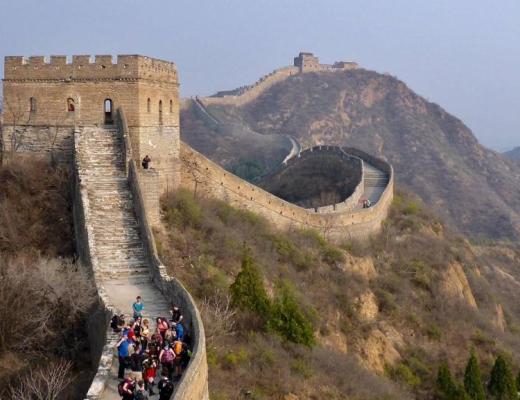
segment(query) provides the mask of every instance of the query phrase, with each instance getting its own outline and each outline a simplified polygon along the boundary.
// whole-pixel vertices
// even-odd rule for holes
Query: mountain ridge
[[[354,70],[331,72],[317,72],[293,75],[271,86],[251,101],[241,106],[210,104],[208,108],[212,114],[225,123],[239,125],[263,136],[289,135],[295,138],[305,147],[322,144],[357,147],[379,157],[385,158],[394,165],[398,184],[418,194],[455,229],[474,237],[500,239],[518,238],[520,234],[520,169],[518,165],[499,154],[482,146],[461,120],[451,115],[441,107],[414,93],[405,83],[394,77],[360,68]],[[231,156],[239,160],[243,151],[239,146],[227,148],[227,160],[210,150],[207,142],[222,137],[219,133],[206,131],[206,155],[228,168]],[[181,116],[181,130],[189,144],[198,149],[197,137],[201,134],[195,129],[189,129],[198,119],[184,110]],[[257,160],[269,155],[271,164],[276,157],[264,149],[262,154],[256,154]]]
[[[518,160],[520,160],[520,146],[519,146],[517,147],[516,147],[511,150],[507,151],[501,154],[511,159]]]

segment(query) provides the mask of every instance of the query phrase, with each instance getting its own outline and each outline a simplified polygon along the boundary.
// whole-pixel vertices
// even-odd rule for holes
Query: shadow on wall
[[[353,194],[362,179],[362,161],[358,158],[349,156],[335,148],[324,147],[323,149],[319,148],[310,149],[303,152],[297,157],[290,159],[286,166],[282,166],[279,170],[265,177],[259,182],[259,186],[276,196],[304,208],[314,208],[341,203]]]

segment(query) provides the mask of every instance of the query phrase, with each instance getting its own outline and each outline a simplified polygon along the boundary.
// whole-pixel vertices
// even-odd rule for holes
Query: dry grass
[[[221,399],[249,397],[260,399],[282,398],[284,394],[294,393],[301,399],[331,398],[335,399],[404,398],[411,396],[421,399],[431,398],[437,367],[441,360],[448,359],[456,372],[463,369],[471,345],[477,348],[485,373],[498,351],[515,355],[520,346],[516,301],[520,295],[493,283],[494,272],[476,274],[475,266],[492,260],[476,254],[478,250],[461,237],[450,232],[420,201],[410,194],[399,194],[382,232],[368,241],[343,243],[340,247],[327,242],[315,231],[279,232],[257,215],[235,209],[221,202],[202,198],[194,200],[191,193],[181,192],[163,200],[166,231],[157,234],[163,260],[173,274],[186,283],[199,302],[206,303],[205,299],[226,295],[239,270],[244,242],[251,248],[256,262],[261,268],[268,294],[272,297],[279,280],[292,281],[298,303],[310,318],[319,341],[318,346],[311,351],[287,342],[268,332],[249,314],[237,313],[233,335],[212,333],[212,324],[220,332],[219,326],[206,317],[206,328],[212,335],[208,352],[211,398]],[[404,336],[402,342],[397,348],[403,359],[387,369],[387,377],[375,375],[358,366],[354,349],[363,347],[372,330],[391,325]],[[479,307],[475,311],[464,301],[447,297],[443,291],[443,278],[450,263],[459,263],[466,273]],[[361,321],[355,307],[356,298],[368,290],[375,292],[379,313],[374,322]],[[346,260],[359,261],[363,257],[373,262],[378,276],[370,280],[364,279],[349,269]],[[512,248],[493,255],[507,272],[516,276],[513,266],[520,258],[520,252]],[[492,323],[498,301],[504,307],[509,328],[502,334]],[[338,351],[338,337],[348,344],[349,354]]]
[[[9,254],[25,253],[33,251],[52,257],[56,256],[69,257],[73,254],[72,225],[68,179],[68,173],[66,169],[52,167],[46,162],[35,160],[27,160],[23,162],[15,162],[0,168],[0,253]]]
[[[0,359],[7,364],[0,371],[0,397],[27,399],[40,398],[50,399],[78,397],[90,375],[90,360],[86,329],[86,318],[96,296],[90,278],[70,260],[73,254],[72,220],[67,169],[53,167],[42,161],[26,159],[23,163],[13,163],[0,167],[0,300]],[[72,388],[65,388],[70,377],[69,369],[83,372]],[[52,375],[48,368],[62,366],[55,371],[65,372],[58,376]]]

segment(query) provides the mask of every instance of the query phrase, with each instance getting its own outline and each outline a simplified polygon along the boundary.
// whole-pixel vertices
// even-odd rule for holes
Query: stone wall
[[[140,231],[147,254],[153,281],[166,298],[179,305],[183,312],[185,325],[192,335],[193,355],[187,368],[184,372],[179,382],[176,384],[172,399],[177,400],[209,400],[208,381],[208,370],[206,356],[205,335],[201,317],[194,300],[189,293],[178,280],[168,275],[165,268],[159,258],[157,252],[153,235],[150,228],[146,208],[141,189],[140,174],[136,173],[135,163],[131,160],[129,171],[129,182],[133,194],[135,211],[139,222]]]
[[[269,74],[264,76],[252,85],[242,87],[234,91],[234,94],[226,94],[226,92],[220,92],[215,96],[199,98],[205,105],[231,105],[239,107],[244,105],[256,99],[266,90],[275,84],[286,79],[291,76],[301,73],[316,72],[334,72],[354,69],[358,68],[358,64],[354,62],[342,61],[338,61],[331,65],[327,64],[320,64],[319,59],[311,53],[300,53],[299,56],[294,58],[294,65],[280,68],[273,71]]]
[[[263,77],[254,84],[245,88],[241,94],[237,95],[228,95],[221,97],[206,97],[201,99],[205,105],[210,105],[214,104],[227,105],[241,106],[255,100],[259,95],[272,86],[277,83],[284,80],[289,77],[298,73],[299,71],[297,67],[286,67],[275,70]]]
[[[208,159],[184,143],[181,143],[181,160],[183,164],[181,179],[181,185],[190,190],[194,190],[197,181],[197,190],[200,194],[217,198],[237,207],[255,212],[263,216],[280,229],[314,228],[333,240],[339,241],[350,238],[362,238],[379,231],[382,222],[386,217],[393,198],[393,172],[391,166],[379,159],[380,163],[386,165],[385,171],[389,171],[389,182],[378,202],[372,207],[355,211],[340,209],[318,213],[307,210],[285,201],[253,185],[230,173]],[[357,152],[356,157],[363,152]]]
[[[52,149],[64,159],[70,159],[72,148],[71,132],[75,126],[97,126],[115,122],[117,108],[124,108],[127,115],[128,131],[132,139],[134,158],[139,161],[148,153],[152,158],[154,167],[160,174],[161,191],[171,190],[179,180],[179,99],[177,70],[174,63],[136,55],[122,55],[114,63],[111,56],[73,56],[70,64],[65,56],[51,56],[50,61],[40,56],[27,59],[20,57],[5,57],[3,89],[4,105],[2,117],[7,136],[16,131],[25,133],[14,150],[24,154],[50,153]],[[108,120],[104,103],[110,100],[111,110]],[[11,151],[10,140],[6,140],[7,152]],[[56,126],[60,128],[55,142],[54,135]]]
[[[86,396],[86,400],[99,400],[105,388],[108,374],[112,366],[115,345],[119,338],[109,327],[109,322],[113,314],[120,312],[111,304],[91,259],[92,239],[93,235],[87,219],[89,204],[88,196],[78,177],[78,166],[73,156],[73,178],[72,182],[73,188],[73,214],[76,250],[78,254],[81,265],[89,271],[95,284],[98,296],[98,300],[87,321],[87,330],[93,367],[97,370]],[[78,132],[74,133],[76,145]]]
[[[128,180],[132,193],[135,212],[139,226],[140,234],[147,254],[147,258],[151,276],[155,284],[167,299],[180,306],[183,311],[185,325],[192,335],[193,355],[187,368],[175,388],[172,400],[209,400],[208,379],[208,370],[206,358],[205,333],[201,317],[194,300],[189,293],[177,279],[168,275],[164,266],[159,258],[151,228],[153,224],[159,223],[160,219],[159,188],[157,184],[157,172],[151,170],[145,171],[138,168],[135,161],[132,157],[132,145],[126,126],[124,111],[120,109],[118,114],[121,127],[120,132],[123,136],[125,151],[125,164],[127,164]]]
[[[301,206],[303,205],[311,211],[321,213],[339,210],[350,210],[356,207],[363,191],[364,185],[363,162],[361,158],[348,154],[339,147],[335,146],[314,146],[303,151],[289,159],[270,175],[263,178],[259,186],[290,201],[291,200],[281,193],[285,193],[294,197],[302,197],[295,196],[294,192],[311,196],[314,188],[305,188],[302,182],[302,177],[305,176],[305,182],[309,181],[308,177],[311,173],[318,180],[322,178],[343,195],[342,200],[335,203],[312,208],[312,201],[306,201],[302,199],[291,201]],[[315,188],[319,187],[322,183],[316,182]],[[335,182],[330,183],[331,175]]]
[[[10,153],[14,147],[16,152],[23,156],[42,157],[59,162],[71,163],[73,151],[73,127],[60,125],[62,126],[21,126],[17,127],[9,126],[5,126],[3,132],[6,153]]]

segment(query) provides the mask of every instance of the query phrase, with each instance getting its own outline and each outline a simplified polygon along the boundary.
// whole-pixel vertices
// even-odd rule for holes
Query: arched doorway
[[[104,104],[104,120],[105,124],[112,124],[113,122],[113,107],[112,100],[110,99],[105,99]]]

